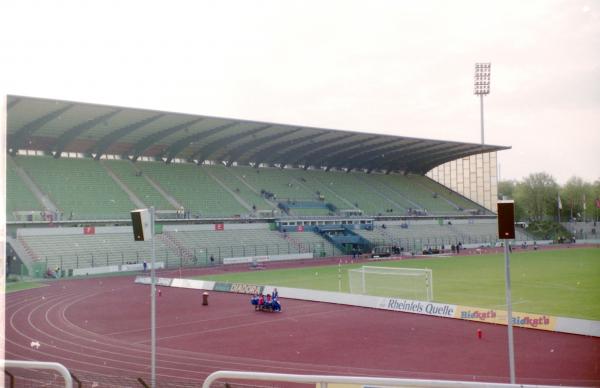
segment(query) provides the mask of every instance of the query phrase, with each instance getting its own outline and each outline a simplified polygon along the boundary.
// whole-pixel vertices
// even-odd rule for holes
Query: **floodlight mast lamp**
[[[491,62],[485,63],[475,63],[474,90],[474,94],[480,96],[480,106],[481,128],[481,144],[484,144],[484,119],[483,96],[490,94],[490,86],[491,66]]]

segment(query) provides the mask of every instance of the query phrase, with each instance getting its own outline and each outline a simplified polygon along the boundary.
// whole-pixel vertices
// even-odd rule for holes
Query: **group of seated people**
[[[51,267],[47,268],[46,272],[44,275],[45,278],[59,278],[60,276],[60,269],[58,266],[53,270]]]
[[[251,299],[251,303],[255,308],[255,310],[259,310],[279,312],[281,311],[281,305],[278,299],[278,294],[277,289],[274,289],[273,294],[267,294],[265,297],[262,293],[258,294],[254,294]]]

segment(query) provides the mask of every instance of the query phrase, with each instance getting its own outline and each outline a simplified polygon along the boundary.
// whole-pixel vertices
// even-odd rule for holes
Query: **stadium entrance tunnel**
[[[367,240],[353,231],[345,225],[323,225],[315,227],[315,231],[321,235],[325,239],[329,241],[346,254],[356,254],[370,251],[371,243]]]

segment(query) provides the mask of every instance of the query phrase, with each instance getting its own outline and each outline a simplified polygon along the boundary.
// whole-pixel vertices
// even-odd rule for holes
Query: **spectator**
[[[258,294],[254,293],[251,299],[251,303],[255,308],[256,311],[258,308],[259,300],[259,298]]]
[[[214,257],[211,253],[210,258],[210,262],[211,266],[214,265],[214,261],[215,261]]]
[[[57,276],[55,272],[50,268],[48,268],[45,275],[48,278],[57,278]]]
[[[278,312],[282,311],[281,310],[281,306],[278,300],[274,298],[272,301],[272,307],[273,311]]]

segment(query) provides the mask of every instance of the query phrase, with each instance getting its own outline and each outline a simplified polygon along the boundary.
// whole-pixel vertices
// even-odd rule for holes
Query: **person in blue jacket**
[[[281,306],[279,302],[278,298],[274,298],[271,303],[271,307],[273,311],[278,312],[282,311],[281,310]]]

